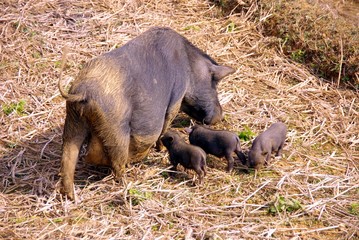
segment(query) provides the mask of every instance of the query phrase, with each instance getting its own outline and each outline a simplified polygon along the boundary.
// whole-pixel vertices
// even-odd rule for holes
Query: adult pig
[[[143,159],[147,154],[150,148],[166,130],[180,109],[196,120],[212,124],[222,119],[222,110],[219,103],[216,89],[219,81],[224,77],[234,72],[232,68],[219,65],[205,53],[193,45],[185,38],[169,28],[154,27],[119,48],[104,54],[92,60],[82,69],[72,85],[68,93],[63,90],[59,80],[59,88],[62,95],[66,100],[66,116],[63,135],[63,149],[60,174],[62,183],[61,192],[70,198],[74,198],[73,184],[75,168],[80,149],[84,142],[88,143],[88,153],[85,159],[89,162],[99,163],[111,166],[116,179],[121,179],[127,163]]]
[[[227,169],[229,172],[233,170],[234,160],[231,154],[234,152],[242,163],[245,163],[245,157],[241,150],[239,137],[234,133],[227,131],[210,129],[210,128],[198,125],[194,125],[191,129],[188,130],[189,134],[189,140],[191,144],[201,147],[207,154],[211,154],[219,158],[224,157],[227,159],[228,163]]]
[[[160,140],[164,143],[163,144],[167,149],[169,153],[169,158],[171,163],[173,167],[172,170],[177,170],[178,164],[181,164],[184,168],[189,169],[193,169],[197,174],[199,178],[200,185],[203,181],[203,178],[206,174],[206,153],[199,147],[186,143],[180,136],[177,132],[173,131],[167,131]]]
[[[276,156],[280,156],[283,148],[284,143],[286,138],[287,129],[286,124],[279,122],[273,124],[265,131],[256,137],[254,141],[248,154],[248,161],[247,165],[255,169],[260,169],[264,165],[268,163],[271,157],[272,151],[276,152]]]

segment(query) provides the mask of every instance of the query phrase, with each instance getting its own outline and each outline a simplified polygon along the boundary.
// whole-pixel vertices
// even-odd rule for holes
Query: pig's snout
[[[205,125],[212,125],[223,120],[224,118],[224,114],[220,105],[218,103],[218,105],[214,111],[206,116],[203,121]]]

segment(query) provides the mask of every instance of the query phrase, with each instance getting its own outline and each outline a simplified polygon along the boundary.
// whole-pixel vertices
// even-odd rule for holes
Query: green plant
[[[168,172],[162,172],[161,175],[163,178],[168,178],[170,176]]]
[[[286,211],[287,212],[293,212],[303,208],[302,207],[299,201],[294,199],[286,198],[282,196],[279,196],[274,202],[269,205],[268,212],[269,214],[274,215],[280,212]]]
[[[184,29],[185,31],[192,30],[198,31],[202,29],[198,26],[194,25],[188,25],[190,26],[186,26]]]
[[[62,64],[60,60],[56,61],[55,60],[54,67],[56,68],[60,68]]]
[[[245,141],[249,141],[254,138],[255,134],[256,133],[252,132],[250,128],[246,126],[244,128],[245,130],[240,132],[238,135],[241,140]]]
[[[231,32],[235,31],[236,26],[235,25],[233,22],[231,22],[227,25],[226,30],[226,32]]]
[[[16,103],[4,104],[3,103],[2,108],[3,112],[7,115],[9,115],[13,112],[15,112],[20,115],[24,114],[25,110],[25,104],[26,104],[25,100],[20,100],[20,101]]]
[[[41,59],[41,53],[40,52],[35,50],[32,54],[33,58],[39,59],[40,57]]]
[[[53,219],[53,222],[56,223],[60,223],[64,221],[64,219],[62,218],[57,218]]]
[[[359,216],[359,203],[357,202],[353,202],[355,203],[351,203],[349,207],[349,211],[351,214]]]
[[[152,197],[152,193],[148,192],[144,192],[140,190],[134,188],[130,188],[128,192],[132,202],[132,205],[136,206],[137,205],[141,202],[145,200],[150,199]]]
[[[304,63],[305,61],[305,55],[306,57],[305,53],[306,55],[305,51],[304,51],[300,49],[297,50],[292,52],[291,54],[291,58],[295,61],[300,63]]]

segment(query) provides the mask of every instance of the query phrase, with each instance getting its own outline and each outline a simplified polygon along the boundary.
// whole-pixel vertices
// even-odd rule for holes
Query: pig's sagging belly
[[[165,109],[159,109],[157,106],[157,109],[153,109],[150,111],[136,111],[132,116],[130,124],[130,143],[129,156],[130,162],[137,162],[142,160],[148,155],[149,149],[153,146],[160,136],[161,134],[165,119]]]
[[[129,136],[120,136],[123,137],[128,137],[130,142],[129,149],[129,158],[128,160],[130,163],[142,161],[148,154],[150,149],[155,143],[157,141],[161,134],[165,118],[165,109],[161,109],[158,107],[151,111],[147,110],[141,111],[137,110],[132,112],[132,115],[128,122],[122,125],[122,127],[128,128]],[[102,139],[94,132],[92,132],[92,136],[89,140],[89,143],[87,147],[87,152],[84,159],[88,163],[96,165],[100,165],[111,166],[111,160],[108,156],[106,147],[105,147]]]

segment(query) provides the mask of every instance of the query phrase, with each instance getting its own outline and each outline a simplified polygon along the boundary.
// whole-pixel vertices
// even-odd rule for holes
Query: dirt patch
[[[359,33],[358,29],[359,23],[359,14],[358,16],[359,4],[357,1],[332,1],[328,0],[320,1],[315,0],[285,1],[280,0],[276,1],[269,1],[265,0],[255,1],[250,0],[244,1],[229,0],[227,1],[215,1],[218,5],[222,6],[225,14],[237,13],[246,14],[253,12],[251,20],[257,22],[258,29],[266,36],[273,36],[278,38],[277,50],[287,56],[291,59],[306,66],[314,74],[323,80],[334,83],[338,86],[347,86],[351,88],[357,89],[359,85]]]
[[[322,81],[301,65],[289,60],[277,51],[277,38],[264,36],[256,21],[257,11],[253,9],[223,17],[219,9],[206,1],[49,1],[8,1],[0,3],[1,64],[0,89],[1,110],[0,115],[0,237],[4,239],[171,239],[304,239],[358,239],[358,216],[359,158],[358,93],[352,90],[338,89]],[[75,188],[77,200],[73,202],[64,199],[58,192],[62,129],[65,115],[65,101],[61,98],[57,88],[62,48],[67,44],[70,48],[67,67],[63,73],[63,83],[71,83],[83,64],[92,58],[119,46],[155,25],[172,27],[221,63],[229,65],[238,70],[219,85],[219,98],[225,112],[225,121],[213,127],[239,132],[250,130],[256,135],[278,120],[287,123],[288,133],[282,158],[273,158],[269,166],[261,171],[255,180],[253,171],[246,175],[237,164],[233,175],[225,172],[226,160],[208,156],[209,167],[203,186],[192,186],[191,175],[181,171],[175,178],[170,177],[167,170],[170,166],[167,153],[158,153],[153,148],[147,160],[128,169],[124,183],[120,185],[114,181],[109,169],[87,165],[80,160],[76,170]],[[180,114],[173,126],[180,129],[191,122],[186,115]],[[243,151],[248,152],[250,141],[242,141]]]

